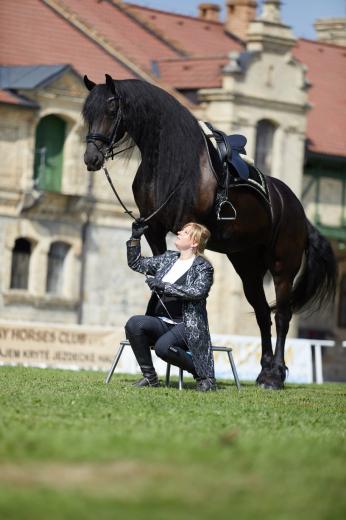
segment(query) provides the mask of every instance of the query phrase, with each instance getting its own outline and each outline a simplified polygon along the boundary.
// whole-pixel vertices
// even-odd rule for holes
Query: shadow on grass
[[[255,382],[249,381],[241,381],[241,391],[248,390],[253,390],[257,389],[265,394],[273,392],[287,392],[306,391],[306,384],[286,383],[283,390],[277,390],[265,389],[257,386]],[[137,381],[140,375],[120,374],[114,374],[113,383],[123,383],[132,386],[135,381]],[[217,379],[217,391],[237,392],[237,388],[235,382],[232,380]],[[174,389],[179,391],[179,381],[177,376],[170,377],[170,383],[168,387],[166,387],[164,377],[160,377],[161,388],[169,388]],[[183,388],[184,391],[196,391],[196,383],[190,378],[184,379]]]
[[[113,383],[124,383],[132,386],[135,381],[137,381],[140,375],[119,374],[114,374]],[[228,391],[237,391],[236,383],[232,380],[227,381],[219,379],[221,380],[217,380],[217,390]],[[179,390],[179,381],[177,376],[170,377],[170,384],[166,387],[165,382],[165,378],[163,377],[160,378],[161,388],[169,388]],[[183,390],[190,391],[196,391],[196,382],[190,378],[186,378],[188,379],[184,379]],[[254,382],[247,381],[243,382],[242,380],[241,385],[241,389],[250,388],[255,388],[256,386]],[[108,383],[112,385],[112,382]]]

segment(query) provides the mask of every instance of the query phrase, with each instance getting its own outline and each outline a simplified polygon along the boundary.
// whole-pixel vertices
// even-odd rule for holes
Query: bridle
[[[114,122],[111,133],[109,137],[103,134],[99,133],[87,133],[86,140],[87,144],[92,143],[103,157],[104,161],[103,162],[110,158],[113,159],[115,155],[119,154],[128,149],[127,148],[118,152],[114,152],[117,145],[116,137],[117,139],[117,134],[122,117],[122,112],[120,100],[119,96],[114,95],[107,99],[107,103],[111,101],[118,100],[119,104],[117,115]],[[97,141],[100,141],[104,144],[98,145]],[[106,145],[106,149],[104,149]]]
[[[136,145],[132,145],[124,149],[122,149],[116,152],[117,142],[116,140],[117,134],[122,117],[121,101],[119,96],[115,95],[107,98],[107,102],[118,100],[119,104],[116,118],[111,132],[110,137],[100,133],[88,133],[86,137],[86,142],[94,145],[103,158],[102,168],[114,194],[126,213],[137,222],[147,222],[163,208],[169,201],[173,195],[180,187],[180,183],[174,188],[164,202],[153,212],[147,218],[137,218],[134,216],[132,211],[128,210],[124,203],[122,201],[117,192],[107,169],[104,164],[107,159],[114,159],[115,156],[125,151],[134,147]],[[101,141],[103,145],[98,145],[97,141]],[[107,149],[104,149],[106,145]]]

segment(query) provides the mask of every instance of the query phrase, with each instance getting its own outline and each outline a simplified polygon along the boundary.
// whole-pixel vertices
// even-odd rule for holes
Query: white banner
[[[124,333],[119,329],[50,324],[14,322],[0,322],[0,364],[75,369],[107,369],[111,363],[118,344]]]
[[[231,347],[239,378],[242,380],[255,380],[259,373],[261,368],[260,362],[261,356],[261,340],[257,337],[231,336],[222,335],[212,335],[212,340],[214,345]],[[297,383],[309,383],[313,382],[313,373],[311,349],[311,340],[294,339],[288,338],[286,342],[285,353],[285,362],[289,369],[287,381]],[[232,373],[228,362],[227,367],[227,354],[215,351],[214,355],[216,375],[220,378],[232,378]],[[275,339],[272,341],[275,347]]]
[[[0,321],[0,365],[20,365],[24,366],[60,368],[77,370],[83,369],[109,371],[120,342],[124,337],[124,329],[120,327],[108,328],[50,324]],[[332,346],[334,342],[294,339],[289,338],[286,342],[285,357],[286,364],[289,368],[288,382],[301,383],[309,383],[314,381],[314,375],[312,357],[312,345],[316,345],[315,350],[315,364],[317,368],[317,382],[322,382],[321,346]],[[261,347],[260,338],[224,335],[212,335],[213,345],[231,347],[235,363],[240,380],[255,380],[260,370]],[[120,372],[133,374],[140,372],[130,346],[126,346],[116,369],[115,373]],[[216,377],[222,379],[234,379],[227,354],[223,352],[214,352]],[[153,358],[155,366],[159,375],[164,376],[166,371],[166,363],[156,357],[153,352]],[[171,374],[178,375],[178,369],[172,366]]]

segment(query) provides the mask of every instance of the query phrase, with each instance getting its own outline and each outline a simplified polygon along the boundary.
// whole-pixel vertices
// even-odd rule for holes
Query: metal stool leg
[[[231,351],[229,351],[227,352],[229,359],[233,374],[236,384],[238,390],[239,392],[241,387],[240,383],[235,365]]]
[[[108,384],[110,380],[113,375],[115,369],[118,363],[124,349],[125,345],[124,343],[121,343],[117,353],[115,357],[112,365],[105,381],[106,384]]]
[[[167,364],[166,371],[166,375],[165,386],[169,386],[170,384],[170,372],[171,366],[168,362]]]
[[[179,390],[182,390],[183,388],[183,369],[179,368]]]

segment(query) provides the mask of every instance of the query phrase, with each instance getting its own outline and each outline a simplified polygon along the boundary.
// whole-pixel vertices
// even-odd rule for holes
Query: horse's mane
[[[123,140],[122,144],[124,148],[129,145],[129,140],[133,139],[140,149],[142,154],[142,171],[145,177],[145,182],[153,182],[157,202],[163,201],[172,190],[181,182],[184,193],[184,204],[193,204],[200,172],[200,155],[204,145],[203,135],[194,116],[172,96],[163,90],[147,82],[140,80],[116,80],[114,84],[117,92],[120,97],[123,120],[128,133],[128,141]],[[100,85],[93,90],[83,110],[83,115],[87,122],[100,116],[100,107],[105,106],[105,100],[109,95],[109,91],[106,85]]]

